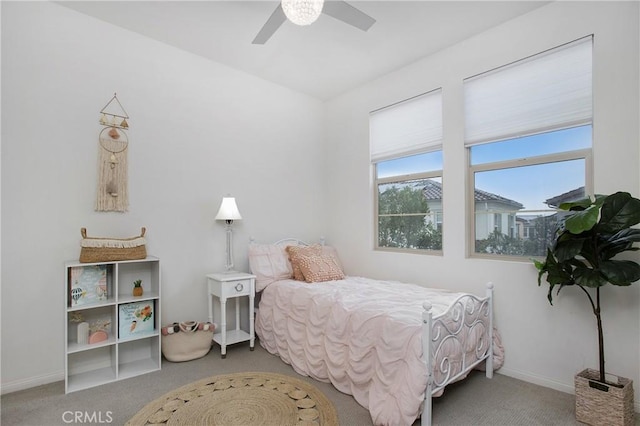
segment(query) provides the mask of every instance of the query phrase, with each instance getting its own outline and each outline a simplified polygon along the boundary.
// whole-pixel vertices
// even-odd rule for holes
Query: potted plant
[[[640,220],[640,201],[625,192],[618,192],[607,196],[601,195],[574,202],[560,204],[561,211],[553,247],[548,248],[544,261],[533,260],[538,272],[538,286],[544,275],[549,285],[547,299],[553,305],[553,289],[558,286],[556,296],[565,286],[576,286],[586,295],[596,319],[599,351],[599,371],[587,369],[576,375],[576,419],[589,424],[633,424],[633,389],[631,380],[620,378],[616,381],[606,380],[605,369],[603,327],[601,313],[601,287],[608,283],[619,286],[628,286],[640,279],[640,266],[636,261],[613,259],[620,253],[639,250],[632,243],[640,241],[640,229],[632,229]]]
[[[138,279],[133,282],[134,287],[133,288],[133,296],[142,296],[143,294],[142,280]]]

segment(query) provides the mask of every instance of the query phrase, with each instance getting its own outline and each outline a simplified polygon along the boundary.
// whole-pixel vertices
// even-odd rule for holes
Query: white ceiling
[[[544,5],[546,1],[352,1],[348,2],[377,20],[367,33],[324,14],[311,26],[301,27],[286,21],[265,45],[252,45],[252,40],[277,6],[277,1],[237,1],[65,1],[60,4],[113,24],[147,36],[173,46],[324,100],[331,98],[506,21]]]

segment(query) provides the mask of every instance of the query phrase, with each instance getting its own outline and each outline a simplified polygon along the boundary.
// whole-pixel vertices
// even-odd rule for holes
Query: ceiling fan
[[[325,2],[322,0],[281,0],[281,1],[252,42],[252,44],[265,44],[269,39],[284,22],[287,18],[296,25],[308,25],[314,22],[321,13],[323,13],[362,30],[366,31],[377,21],[371,17],[343,0],[333,0]]]

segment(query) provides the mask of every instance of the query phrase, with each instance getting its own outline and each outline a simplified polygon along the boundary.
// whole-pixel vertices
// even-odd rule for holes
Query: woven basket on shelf
[[[634,425],[634,402],[633,381],[625,378],[618,377],[618,383],[622,387],[617,387],[612,385],[600,383],[598,370],[586,369],[575,376],[576,409],[576,420],[590,425],[623,426],[629,426]]]
[[[81,242],[81,249],[79,261],[83,263],[103,262],[114,261],[143,259],[147,257],[145,236],[146,229],[143,227],[139,236],[121,239],[113,238],[91,237],[87,237],[86,228],[81,228],[81,233],[83,238]]]

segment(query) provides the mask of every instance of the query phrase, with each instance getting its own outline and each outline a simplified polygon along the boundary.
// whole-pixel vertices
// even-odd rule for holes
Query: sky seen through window
[[[548,210],[548,206],[543,201],[585,185],[585,160],[573,160],[533,166],[528,166],[475,173],[476,188],[507,198],[522,204],[525,210]],[[471,165],[476,165],[517,159],[590,148],[592,139],[592,125],[586,125],[561,130],[473,146],[471,150]],[[377,163],[378,178],[382,178],[438,170],[442,170],[442,151],[435,151]]]

